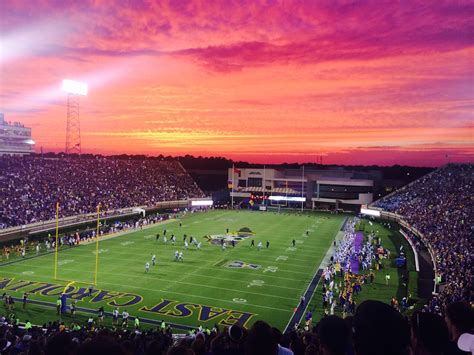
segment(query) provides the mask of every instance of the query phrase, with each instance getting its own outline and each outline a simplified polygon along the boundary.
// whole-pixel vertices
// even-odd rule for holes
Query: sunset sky
[[[137,1],[20,1],[2,0],[0,4],[0,110],[8,121],[19,121],[32,128],[37,151],[63,151],[65,146],[66,94],[60,91],[63,78],[87,81],[90,95],[81,99],[81,127],[83,152],[108,154],[127,153],[221,156],[255,162],[314,161],[321,155],[324,163],[357,164],[400,164],[436,166],[447,162],[474,161],[473,125],[474,113],[474,1],[359,1],[210,1],[203,0]]]

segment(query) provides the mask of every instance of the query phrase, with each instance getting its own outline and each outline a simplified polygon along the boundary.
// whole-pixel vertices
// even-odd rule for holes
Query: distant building
[[[31,135],[32,128],[26,127],[22,124],[18,122],[10,123],[5,121],[3,113],[0,113],[0,155],[21,155],[30,154],[34,152],[34,142]]]
[[[305,208],[320,209],[337,209],[359,211],[361,205],[369,204],[373,201],[374,183],[371,174],[365,174],[361,172],[343,169],[305,169],[303,174],[303,169],[269,169],[237,168],[228,170],[228,184],[234,199],[234,204],[245,203],[271,206],[300,207],[302,203]]]

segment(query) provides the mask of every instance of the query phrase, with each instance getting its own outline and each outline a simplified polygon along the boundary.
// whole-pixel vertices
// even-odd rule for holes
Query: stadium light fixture
[[[380,211],[376,210],[373,210],[365,208],[361,208],[361,214],[367,215],[371,216],[380,217],[381,215]]]
[[[200,206],[211,206],[213,205],[213,201],[211,200],[201,200],[199,201],[191,201],[191,206],[195,207]]]
[[[302,202],[306,201],[306,198],[302,197],[297,197],[277,196],[273,195],[275,196],[269,196],[268,198],[269,200],[278,201],[289,201]]]
[[[84,96],[87,96],[88,91],[88,87],[87,83],[66,79],[65,78],[62,82],[62,90],[69,94]]]

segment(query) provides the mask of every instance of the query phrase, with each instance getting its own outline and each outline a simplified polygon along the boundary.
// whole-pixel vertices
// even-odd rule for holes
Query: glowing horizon
[[[0,110],[8,121],[19,121],[32,128],[37,151],[63,151],[65,143],[66,96],[57,86],[65,76],[89,83],[89,95],[81,100],[82,153],[219,156],[258,163],[311,162],[323,155],[323,162],[336,164],[437,166],[450,162],[472,162],[474,155],[473,133],[474,103],[474,26],[474,4],[470,2],[419,4],[348,4],[263,1],[215,2],[135,1],[126,6],[112,5],[107,1],[81,2],[43,2],[34,5],[8,0],[3,3],[0,41]]]

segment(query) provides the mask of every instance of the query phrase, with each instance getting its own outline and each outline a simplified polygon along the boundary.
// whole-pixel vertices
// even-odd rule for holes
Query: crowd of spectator
[[[187,335],[174,336],[171,327],[162,325],[156,329],[142,329],[138,325],[134,329],[95,327],[87,324],[81,325],[76,322],[71,327],[57,321],[36,328],[28,320],[22,325],[4,317],[0,318],[0,354],[5,355],[23,354],[38,355],[67,355],[71,354],[84,355],[146,355],[151,354],[222,355],[293,355],[414,355],[437,354],[441,355],[468,354],[473,348],[473,310],[468,303],[453,303],[448,306],[446,319],[433,313],[416,312],[409,318],[404,317],[392,307],[379,301],[363,301],[357,309],[354,315],[344,319],[334,315],[324,317],[309,330],[293,329],[283,335],[279,330],[260,320],[255,322],[248,330],[237,325],[220,329],[216,326],[212,330],[200,328],[195,329]]]
[[[153,213],[143,217],[131,217],[125,220],[107,221],[109,222],[100,225],[98,234],[102,237],[116,233],[134,230],[138,229],[142,229],[148,225],[158,223],[178,216],[178,213]],[[27,237],[20,239],[18,244],[4,244],[1,252],[0,261],[9,260],[11,255],[15,255],[18,257],[24,257],[51,251],[55,249],[55,236],[48,232],[48,236],[40,239],[35,239],[31,240]],[[87,226],[84,230],[78,230],[69,232],[59,235],[58,240],[58,246],[61,248],[66,246],[71,247],[76,246],[80,244],[94,241],[96,236],[96,227]]]
[[[179,162],[170,160],[147,159],[139,160],[98,157],[85,159],[77,158],[53,158],[0,156],[0,229],[54,219],[56,202],[60,202],[60,217],[93,213],[100,203],[104,212],[117,209],[138,206],[153,206],[162,201],[179,200],[196,197],[203,197],[203,193]]]
[[[422,235],[421,239],[433,252],[435,258],[436,278],[440,285],[438,296],[433,298],[426,307],[430,311],[441,314],[449,303],[463,300],[472,301],[472,267],[474,252],[473,236],[474,232],[473,214],[474,208],[474,164],[450,164],[421,178],[413,183],[378,201],[374,205],[390,212],[398,214],[411,226],[417,229]]]

